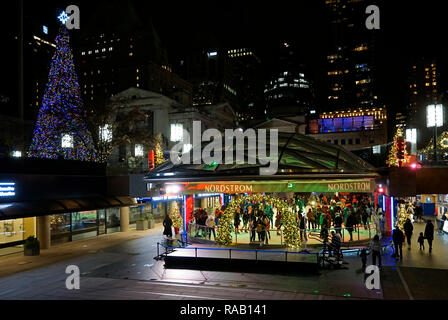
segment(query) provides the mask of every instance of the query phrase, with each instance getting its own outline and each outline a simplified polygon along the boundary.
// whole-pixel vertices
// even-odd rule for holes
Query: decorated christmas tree
[[[181,229],[183,225],[183,220],[179,210],[178,204],[175,200],[171,208],[171,210],[169,216],[173,223],[173,227]]]
[[[56,40],[56,51],[52,59],[47,85],[43,97],[42,105],[39,111],[32,141],[28,154],[29,157],[38,158],[61,159],[87,161],[96,161],[97,157],[91,134],[87,129],[86,118],[86,112],[83,107],[77,75],[76,75],[72,52],[69,43],[69,35],[65,26],[62,26]]]
[[[406,141],[403,135],[403,131],[401,127],[398,127],[396,134],[394,137],[393,144],[389,152],[389,156],[386,162],[389,167],[401,167],[405,166],[409,161],[409,157],[407,153],[406,146]]]
[[[161,164],[166,161],[165,160],[164,155],[161,143],[159,140],[156,144],[155,151],[155,166],[157,166]]]
[[[404,204],[400,204],[399,207],[396,224],[403,232],[404,228],[404,225],[407,219],[411,217],[410,216],[409,211],[407,211]]]

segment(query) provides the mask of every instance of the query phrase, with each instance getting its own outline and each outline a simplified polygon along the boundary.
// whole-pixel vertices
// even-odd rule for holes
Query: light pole
[[[427,128],[434,127],[434,159],[436,163],[438,161],[437,148],[437,127],[439,127],[443,126],[443,105],[440,104],[436,105],[428,105],[427,108]]]

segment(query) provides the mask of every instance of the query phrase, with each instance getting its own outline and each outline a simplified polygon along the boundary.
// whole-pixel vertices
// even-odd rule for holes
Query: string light
[[[86,121],[86,112],[83,108],[83,105],[80,93],[80,88],[73,61],[73,55],[69,43],[69,35],[65,26],[62,26],[58,35],[55,40],[57,48],[52,60],[46,88],[43,98],[42,106],[39,112],[34,131],[33,139],[28,154],[29,157],[55,159],[62,158],[66,160],[97,161],[97,156],[91,135],[87,128]],[[68,135],[72,136],[72,144],[68,145],[62,145],[62,138]]]
[[[284,227],[284,243],[290,247],[300,247],[301,243],[299,236],[299,229],[297,224],[295,215],[293,213],[291,208],[284,200],[270,196],[268,196],[261,194],[255,194],[238,198],[230,202],[220,218],[217,232],[216,243],[222,245],[232,245],[232,234],[233,227],[232,221],[237,207],[242,205],[246,201],[250,202],[255,201],[261,204],[262,202],[269,204],[273,207],[277,207],[278,213],[281,213]]]

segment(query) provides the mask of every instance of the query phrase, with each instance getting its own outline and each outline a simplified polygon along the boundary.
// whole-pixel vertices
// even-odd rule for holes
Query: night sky
[[[207,48],[216,44],[232,47],[255,47],[267,70],[273,58],[271,54],[281,41],[290,39],[298,42],[303,60],[311,72],[311,78],[316,84],[318,103],[325,101],[326,93],[322,91],[326,71],[324,67],[327,46],[326,35],[327,22],[323,0],[306,0],[263,2],[257,1],[132,1],[142,20],[151,19],[163,43],[167,48],[173,65],[192,49],[202,47]],[[404,92],[407,67],[411,58],[422,56],[438,58],[441,68],[441,88],[444,92],[446,87],[446,34],[444,2],[431,0],[417,2],[384,0],[379,4],[381,11],[381,33],[382,45],[376,49],[380,59],[380,85],[386,105],[393,111],[404,107]],[[81,11],[81,22],[101,14],[102,1],[87,1],[83,0],[38,2],[25,0],[25,11],[27,23],[39,23],[56,26],[57,22],[55,17],[59,9],[69,4],[77,4]],[[16,32],[18,19],[17,10],[17,3],[5,3],[0,14],[2,35]],[[11,76],[1,72],[1,85]],[[6,68],[11,62],[3,58],[0,67]],[[14,57],[17,50],[13,46],[9,55]]]

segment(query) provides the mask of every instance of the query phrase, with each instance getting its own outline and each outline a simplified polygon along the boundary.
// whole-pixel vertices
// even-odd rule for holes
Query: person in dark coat
[[[402,245],[404,241],[404,236],[403,232],[399,229],[399,226],[396,226],[396,228],[393,232],[392,239],[393,237],[393,241],[395,248],[395,252],[394,256],[397,258],[401,258],[402,260]]]
[[[413,226],[410,219],[407,219],[404,225],[404,230],[406,237],[408,245],[408,250],[412,249],[411,248],[411,239],[413,232]]]
[[[334,220],[334,225],[336,232],[337,233],[341,234],[342,221],[342,217],[341,217],[339,212],[337,212]]]
[[[350,241],[353,241],[353,226],[354,226],[356,221],[354,220],[356,219],[353,213],[351,212],[348,213],[346,224],[346,228],[350,235]]]
[[[424,235],[425,239],[427,239],[429,246],[429,251],[431,254],[432,250],[432,244],[434,237],[434,226],[431,220],[427,220],[427,223],[425,229]]]
[[[164,230],[163,235],[168,236],[166,237],[172,238],[172,227],[173,223],[171,219],[167,214],[163,222]]]

